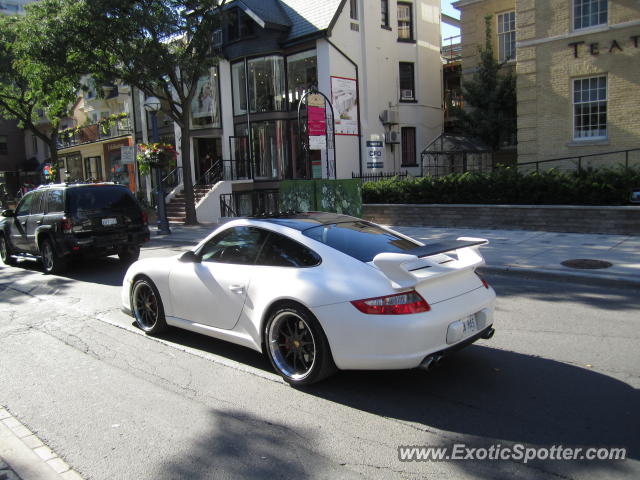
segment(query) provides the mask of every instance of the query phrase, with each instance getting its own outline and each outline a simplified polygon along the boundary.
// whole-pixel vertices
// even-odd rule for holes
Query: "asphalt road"
[[[87,479],[328,478],[640,478],[640,347],[640,297],[635,291],[529,280],[517,277],[487,277],[499,294],[495,323],[497,333],[491,341],[481,341],[451,357],[434,372],[344,372],[306,390],[294,390],[273,374],[266,359],[252,351],[177,329],[158,339],[143,336],[119,309],[119,292],[124,270],[114,257],[88,265],[79,265],[66,276],[45,276],[37,264],[22,263],[18,268],[0,266],[0,402]],[[583,447],[627,447],[626,461],[495,461],[399,462],[398,445],[452,446],[455,442],[482,449],[498,443],[503,448],[519,444],[532,448],[556,445]],[[159,247],[143,250],[143,256],[168,255],[180,249]]]

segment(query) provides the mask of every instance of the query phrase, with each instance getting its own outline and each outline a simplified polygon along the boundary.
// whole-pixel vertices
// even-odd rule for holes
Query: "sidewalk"
[[[487,264],[481,268],[483,272],[524,276],[582,283],[612,286],[623,286],[640,287],[640,236],[563,233],[535,231],[450,228],[437,228],[402,226],[389,227],[424,242],[454,239],[460,236],[487,238],[490,244],[480,249]],[[151,245],[167,243],[189,246],[194,245],[215,229],[217,225],[213,224],[190,226],[171,224],[171,235],[157,235],[156,227],[151,227]],[[581,269],[564,266],[561,262],[577,259],[597,260],[611,263],[611,267],[599,269]]]
[[[54,452],[43,443],[36,435],[23,425],[5,409],[0,404],[0,480],[82,480],[82,477]]]

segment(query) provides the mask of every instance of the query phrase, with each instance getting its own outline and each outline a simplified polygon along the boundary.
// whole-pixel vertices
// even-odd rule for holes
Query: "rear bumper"
[[[362,314],[347,302],[313,309],[327,336],[336,365],[339,369],[408,369],[417,367],[426,356],[443,351],[452,351],[465,346],[481,337],[486,330],[492,327],[495,301],[495,291],[481,287],[463,295],[433,305],[429,312],[411,315],[370,315]],[[484,311],[486,315],[485,325],[472,336],[467,336],[452,344],[447,343],[447,331],[450,324],[480,311]]]
[[[58,240],[58,244],[59,252],[64,255],[75,254],[94,254],[115,253],[121,247],[137,247],[149,240],[150,235],[148,230],[144,231],[124,232],[116,232],[112,234],[100,235],[92,235],[84,237],[73,235],[66,235]]]

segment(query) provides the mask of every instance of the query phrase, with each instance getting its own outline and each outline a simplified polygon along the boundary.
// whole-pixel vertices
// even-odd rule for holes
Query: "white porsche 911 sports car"
[[[131,265],[123,280],[122,307],[147,334],[158,334],[171,325],[239,344],[266,353],[276,371],[291,385],[304,385],[319,381],[339,369],[390,369],[429,368],[451,351],[493,334],[494,291],[474,270],[484,262],[477,249],[487,240],[472,238],[425,245],[404,235],[357,218],[332,213],[310,212],[266,218],[250,218],[234,220],[221,226],[193,249],[175,257],[143,259]]]

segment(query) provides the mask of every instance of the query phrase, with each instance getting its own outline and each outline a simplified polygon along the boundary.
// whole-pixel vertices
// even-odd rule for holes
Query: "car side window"
[[[33,193],[33,199],[31,209],[31,214],[40,214],[44,213],[44,203],[46,192],[40,192],[42,191]]]
[[[203,261],[208,262],[253,265],[269,232],[255,228],[242,226],[240,227],[233,227],[220,233],[207,242],[200,250],[199,253]]]
[[[298,242],[277,233],[272,232],[266,242],[255,265],[285,267],[298,267],[298,268],[315,266],[321,263],[321,258],[315,252]]]
[[[16,209],[16,216],[22,216],[30,214],[31,207],[34,197],[34,193],[29,193],[23,198],[19,204]]]
[[[47,197],[47,205],[46,209],[47,213],[62,212],[64,211],[64,200],[63,191],[58,189],[49,190]]]

